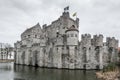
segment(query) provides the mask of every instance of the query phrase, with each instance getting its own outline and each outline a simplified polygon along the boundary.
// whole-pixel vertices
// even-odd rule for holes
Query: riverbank
[[[10,60],[6,59],[2,60],[0,58],[0,63],[5,63],[10,62],[14,62],[14,59],[8,59]]]
[[[120,66],[118,64],[114,63],[110,63],[106,66],[104,66],[103,70],[96,72],[96,75],[98,79],[103,80],[120,80]]]
[[[105,72],[99,71],[101,72],[96,72],[97,78],[101,80],[120,80],[119,78],[120,76],[120,72],[118,71],[113,71]]]

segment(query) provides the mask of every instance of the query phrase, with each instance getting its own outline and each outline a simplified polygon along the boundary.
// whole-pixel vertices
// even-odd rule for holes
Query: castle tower
[[[82,59],[83,65],[83,69],[86,69],[90,67],[90,65],[88,64],[90,60],[90,58],[91,52],[90,54],[91,48],[91,35],[89,34],[85,34],[81,36],[81,40],[82,50]]]
[[[115,39],[115,37],[109,38],[111,37],[107,37],[106,42],[107,42],[107,46],[113,48],[118,48],[118,40]]]
[[[114,62],[118,59],[116,59],[117,54],[115,53],[118,53],[118,48],[117,50],[118,46],[118,40],[116,40],[113,36],[112,38],[108,37],[107,36],[106,42],[108,50],[108,62]]]
[[[74,69],[75,67],[75,55],[76,53],[75,52],[78,45],[78,41],[79,33],[78,28],[77,30],[73,24],[67,31],[66,29],[66,33],[65,31],[67,38],[67,45],[68,53],[69,57],[68,55],[69,62],[69,66],[68,64],[69,69]]]
[[[96,46],[101,46],[99,47],[103,46],[103,35],[99,34],[101,35],[94,35],[93,38],[93,45]]]
[[[73,24],[69,29],[65,31],[65,32],[67,36],[67,45],[70,46],[77,46],[78,44],[79,33],[78,28],[77,30]]]
[[[95,55],[94,53],[95,57],[94,58],[96,62],[95,67],[96,65],[96,69],[102,69],[103,67],[103,35],[99,34],[101,35],[94,35],[93,38],[93,45],[95,49],[94,48],[95,51]]]
[[[91,45],[91,35],[89,34],[85,34],[81,36],[81,42],[83,47],[90,47]]]

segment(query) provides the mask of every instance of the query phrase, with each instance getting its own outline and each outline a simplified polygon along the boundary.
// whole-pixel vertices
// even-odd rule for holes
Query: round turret
[[[76,30],[74,25],[72,25],[69,29],[65,31],[65,32],[67,36],[67,45],[78,45],[78,42],[79,32],[77,28]]]

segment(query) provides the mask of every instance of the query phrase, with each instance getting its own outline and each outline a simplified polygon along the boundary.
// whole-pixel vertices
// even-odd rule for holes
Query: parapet
[[[87,47],[91,46],[91,35],[89,34],[85,34],[81,35],[81,43],[83,47]]]
[[[101,34],[97,35],[94,35],[93,38],[92,42],[94,46],[103,46],[103,35]]]
[[[81,39],[91,39],[91,35],[89,34],[82,34],[81,37]]]
[[[108,47],[111,47],[118,48],[118,42],[120,42],[116,39],[114,38],[116,37],[107,37],[106,39],[106,43]]]
[[[97,46],[103,47],[101,46],[106,46],[114,48],[118,48],[119,44],[119,42],[116,38],[115,40],[115,37],[108,37],[106,38],[106,42],[103,42],[103,35],[101,34],[97,35],[93,35],[93,37],[92,39],[90,34],[84,34],[82,35],[81,36],[81,44],[84,48],[85,47],[89,46],[87,47],[92,46],[98,47]]]

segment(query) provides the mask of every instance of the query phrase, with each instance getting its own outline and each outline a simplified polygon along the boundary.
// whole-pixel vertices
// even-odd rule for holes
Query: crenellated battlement
[[[110,62],[114,62],[117,58],[116,57],[118,45],[118,40],[113,37],[107,37],[106,42],[103,42],[103,36],[102,34],[96,35],[91,36],[90,34],[82,34],[81,37],[81,41],[79,41],[79,18],[74,19],[70,18],[69,10],[68,12],[69,7],[66,7],[64,10],[63,14],[56,20],[54,21],[49,25],[46,24],[42,26],[42,29],[39,24],[36,25],[24,31],[21,35],[21,41],[15,43],[15,49],[16,53],[15,62],[17,64],[22,64],[35,66],[36,64],[41,67],[61,68],[72,69],[101,69],[107,64]]]
[[[81,35],[81,43],[83,47],[87,47],[91,46],[91,35],[89,34],[85,34]]]
[[[88,46],[101,46],[99,47],[106,46],[116,48],[118,47],[118,42],[120,42],[116,39],[114,38],[116,37],[108,37],[106,38],[106,42],[103,42],[103,38],[104,38],[102,34],[97,35],[93,35],[93,39],[90,34],[82,34],[81,36],[81,40],[82,46],[85,46],[83,47]],[[107,45],[104,45],[105,44]]]
[[[93,45],[96,46],[103,46],[103,35],[101,34],[97,35],[94,35],[93,38]]]
[[[91,38],[91,35],[89,34],[83,34],[81,35],[82,39],[87,39]]]
[[[106,39],[106,43],[108,47],[113,47],[118,48],[118,42],[120,42],[116,39],[114,38],[116,37],[107,37]]]

